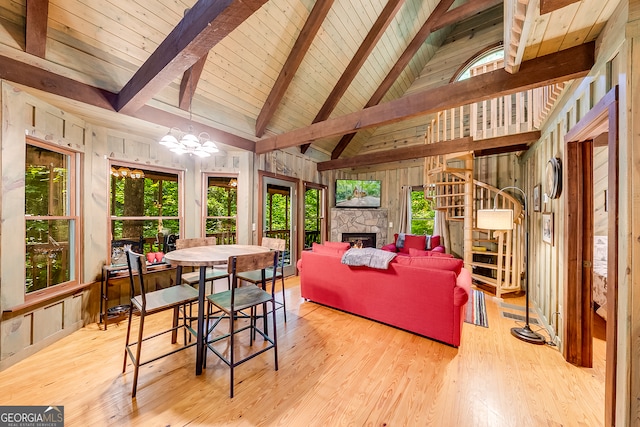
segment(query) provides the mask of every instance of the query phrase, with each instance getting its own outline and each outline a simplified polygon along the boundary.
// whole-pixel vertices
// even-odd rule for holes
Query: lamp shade
[[[512,230],[514,225],[513,216],[513,210],[509,209],[488,209],[486,210],[477,210],[476,224],[477,228],[491,230]]]

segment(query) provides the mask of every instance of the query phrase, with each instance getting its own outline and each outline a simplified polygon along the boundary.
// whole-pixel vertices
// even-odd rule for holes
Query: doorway
[[[259,172],[260,189],[259,214],[259,244],[263,237],[268,237],[284,239],[286,243],[286,248],[283,255],[285,276],[296,274],[297,250],[297,192],[298,180],[273,175],[265,172]]]
[[[591,367],[593,360],[593,250],[594,246],[593,217],[594,198],[593,187],[593,164],[594,146],[606,146],[608,158],[607,177],[607,242],[606,349],[605,388],[605,426],[615,426],[615,405],[617,345],[618,258],[617,260],[619,163],[618,148],[618,86],[614,86],[565,136],[565,163],[566,195],[564,199],[565,223],[565,274],[564,303],[565,311],[563,355],[567,361],[578,366]]]

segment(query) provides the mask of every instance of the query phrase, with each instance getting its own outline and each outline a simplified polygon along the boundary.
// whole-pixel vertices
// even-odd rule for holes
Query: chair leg
[[[286,307],[285,287],[284,275],[283,274],[281,282],[282,284],[282,305],[284,313],[284,318],[285,324],[287,321],[287,317],[286,312],[287,314]]]
[[[235,312],[231,312],[229,318],[230,330],[229,328],[230,338],[230,394],[230,398],[233,398],[234,394],[234,366],[235,362],[234,355],[234,323],[233,319],[234,319]]]
[[[175,307],[174,312],[172,324],[173,328],[171,338],[171,343],[174,344],[177,342],[177,331],[179,312],[179,308]],[[186,316],[186,313],[183,314]]]
[[[272,305],[272,311],[273,329],[273,333],[274,353],[274,357],[275,369],[277,372],[278,368],[278,364],[277,345],[276,319],[276,313],[275,299],[274,297],[271,301]]]
[[[127,351],[129,343],[132,320],[133,314],[133,304],[131,304],[129,310],[129,316],[127,330],[125,345],[124,354],[123,369],[122,373],[125,373],[126,369],[126,365],[128,356],[128,351]]]
[[[138,335],[138,339],[136,351],[136,359],[134,363],[134,375],[132,393],[132,398],[136,397],[137,387],[138,375],[140,363],[141,351],[142,341],[143,337],[144,317],[144,313],[140,313],[140,321]]]

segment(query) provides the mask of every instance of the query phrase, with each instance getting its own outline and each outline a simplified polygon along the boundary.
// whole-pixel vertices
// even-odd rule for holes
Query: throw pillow
[[[405,233],[397,233],[399,234],[394,234],[395,242],[396,247],[399,249],[403,248],[405,240]]]
[[[432,236],[428,235],[426,235],[426,243],[425,248],[426,250],[430,250],[432,249],[432,245],[431,242]]]
[[[328,241],[324,242],[324,247],[329,247],[343,250],[347,251],[346,250],[350,249],[351,245],[349,242],[339,242]]]
[[[405,234],[404,246],[399,250],[399,252],[408,254],[410,248],[422,250],[425,248],[426,235],[417,235]]]
[[[434,236],[430,236],[430,245],[428,249],[433,249],[438,247],[439,245],[440,247],[440,236],[438,235],[432,235]]]
[[[340,249],[333,247],[325,246],[314,242],[312,246],[312,251],[316,253],[328,255],[342,255],[345,251],[346,253],[346,249]]]

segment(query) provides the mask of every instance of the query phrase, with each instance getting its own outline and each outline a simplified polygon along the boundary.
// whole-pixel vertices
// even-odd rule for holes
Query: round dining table
[[[198,267],[200,272],[199,276],[198,299],[197,334],[196,375],[202,374],[205,344],[204,308],[205,302],[205,286],[206,268],[221,264],[226,264],[231,256],[235,256],[252,254],[271,251],[267,247],[251,245],[232,244],[234,245],[214,245],[202,246],[180,249],[166,253],[164,257],[169,264],[177,267],[176,283],[181,283],[182,267]]]

